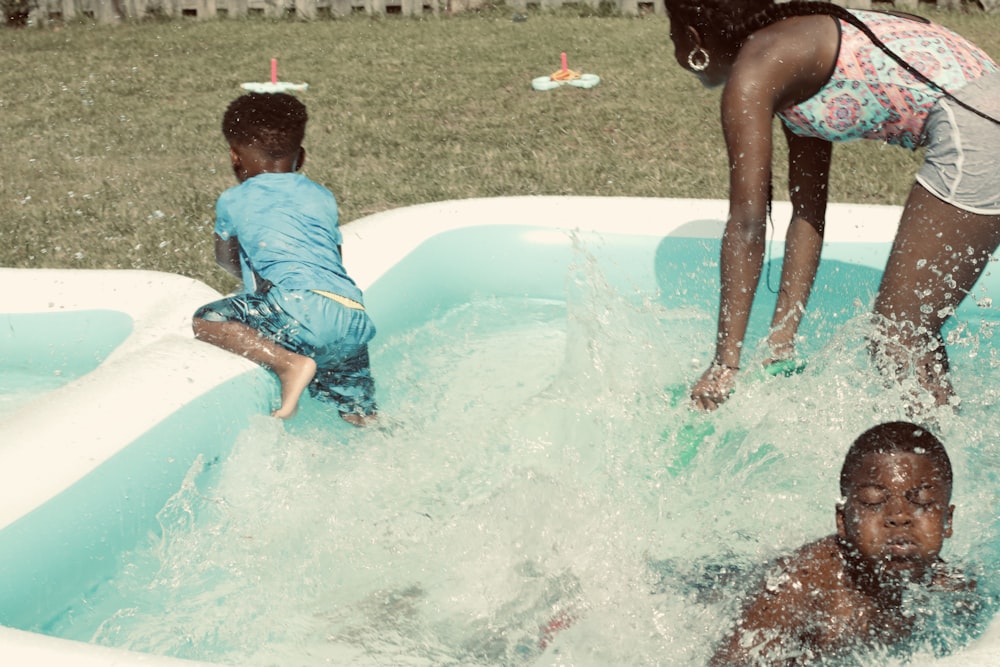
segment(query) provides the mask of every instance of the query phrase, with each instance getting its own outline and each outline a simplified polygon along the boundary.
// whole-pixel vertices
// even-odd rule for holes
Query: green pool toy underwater
[[[785,359],[772,362],[764,367],[764,372],[773,377],[780,375],[787,377],[800,374],[806,369],[806,361],[799,359]]]
[[[561,69],[549,75],[534,78],[531,84],[533,89],[542,91],[555,89],[565,85],[581,88],[592,88],[600,82],[600,77],[594,74],[580,73],[569,69],[567,63],[567,53],[561,52]]]
[[[671,475],[676,476],[689,467],[706,439],[715,434],[716,431],[713,414],[700,412],[691,407],[689,412],[682,417],[679,423],[672,424],[661,432],[660,439],[663,444],[672,444],[673,455],[666,467]],[[677,384],[664,387],[665,398],[671,408],[679,408],[691,405],[690,388],[687,384]]]
[[[716,426],[712,413],[701,413],[693,410],[679,425],[668,427],[661,432],[661,443],[674,443],[674,456],[666,468],[675,477],[689,467],[697,455],[705,440],[716,434]],[[763,378],[774,377],[790,377],[803,373],[806,367],[806,361],[801,359],[787,359],[773,362],[763,368]],[[690,403],[689,387],[685,384],[666,386],[664,390],[670,407],[677,407]],[[738,446],[739,442],[747,435],[747,431],[734,431],[730,430],[721,435],[727,445]],[[759,461],[773,448],[765,445],[751,458]]]

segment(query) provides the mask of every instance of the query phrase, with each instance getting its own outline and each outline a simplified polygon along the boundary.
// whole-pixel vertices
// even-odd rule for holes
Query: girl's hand
[[[782,362],[791,361],[796,359],[796,352],[794,343],[790,342],[780,343],[775,342],[769,338],[768,345],[770,353],[762,365],[765,368],[773,364]]]
[[[733,393],[735,384],[735,379],[739,369],[735,367],[727,366],[714,362],[692,388],[691,397],[695,407],[703,411],[713,411],[728,399],[729,395]]]

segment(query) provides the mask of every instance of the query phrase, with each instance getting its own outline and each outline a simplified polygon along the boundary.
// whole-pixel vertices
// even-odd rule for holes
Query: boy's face
[[[838,535],[859,555],[863,563],[876,573],[894,576],[922,577],[937,559],[945,538],[952,535],[951,523],[954,507],[950,504],[950,488],[932,457],[908,452],[869,454],[862,458],[851,476],[844,504],[837,511]]]

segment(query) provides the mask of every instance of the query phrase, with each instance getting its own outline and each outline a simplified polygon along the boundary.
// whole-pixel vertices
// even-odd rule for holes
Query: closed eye
[[[905,495],[907,500],[914,504],[922,506],[929,506],[935,504],[938,500],[936,496],[936,488],[932,485],[928,484],[908,490]]]
[[[861,487],[857,490],[855,496],[856,500],[861,504],[870,507],[876,507],[884,503],[888,499],[889,493],[885,488],[874,485]]]

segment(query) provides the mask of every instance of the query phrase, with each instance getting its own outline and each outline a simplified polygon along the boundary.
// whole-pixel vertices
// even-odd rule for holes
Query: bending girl
[[[666,0],[676,60],[709,87],[722,85],[721,116],[730,169],[730,207],[721,250],[721,294],[714,361],[692,388],[691,397],[702,410],[715,410],[733,390],[755,290],[761,273],[770,196],[773,115],[781,119],[789,151],[789,189],[793,212],[788,232],[780,289],[768,339],[770,354],[765,364],[794,358],[795,336],[816,275],[822,245],[832,142],[862,138],[879,140],[911,149],[926,147],[925,159],[906,203],[874,305],[878,335],[873,336],[873,350],[882,369],[900,380],[911,372],[939,406],[953,398],[941,326],[975,284],[1000,241],[1000,76],[997,65],[986,53],[955,33],[918,17],[868,11],[849,11],[832,3],[795,1],[775,4],[769,0]]]

